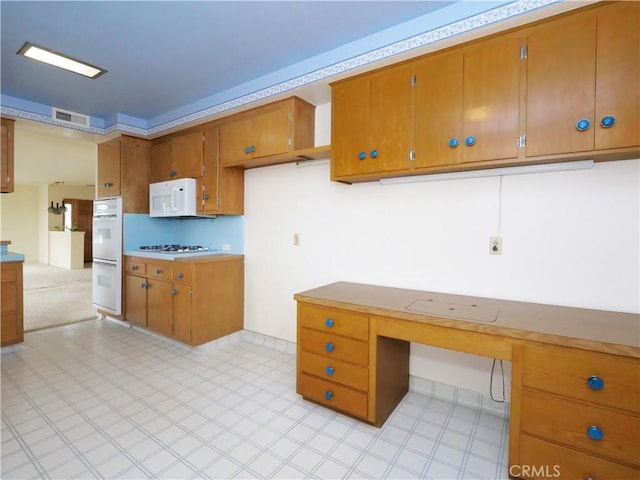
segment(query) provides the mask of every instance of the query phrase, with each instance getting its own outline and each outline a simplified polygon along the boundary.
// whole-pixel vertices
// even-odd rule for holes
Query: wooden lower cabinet
[[[1,346],[9,345],[22,342],[24,338],[23,315],[23,261],[18,261],[14,262],[0,262],[0,278],[1,282],[0,291],[1,296],[0,313],[0,322]]]
[[[640,479],[640,361],[631,358],[565,347],[526,344],[514,347],[513,372],[513,388],[510,449],[510,464],[514,470],[525,466],[546,466],[557,469],[559,478],[597,478]],[[526,471],[510,473],[523,478],[544,478],[546,473],[532,468]]]
[[[382,425],[408,390],[409,342],[376,336],[370,323],[377,321],[365,315],[298,302],[297,381],[297,392],[307,399],[378,426]]]
[[[129,256],[125,257],[125,319],[131,323],[140,326],[190,345],[199,345],[242,329],[243,325],[244,257],[240,255],[224,255],[220,256],[187,258],[183,260],[160,260]]]

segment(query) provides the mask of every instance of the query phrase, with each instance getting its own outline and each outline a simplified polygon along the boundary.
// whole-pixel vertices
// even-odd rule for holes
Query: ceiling
[[[51,125],[51,106],[91,116],[91,128],[86,130],[97,138],[118,130],[152,138],[196,119],[204,120],[279,94],[297,94],[316,104],[330,101],[329,82],[363,68],[370,69],[395,60],[411,46],[397,52],[390,47],[429,32],[486,14],[491,20],[477,22],[480,26],[520,16],[550,4],[556,4],[556,0],[421,1],[337,1],[34,1],[1,0],[0,5],[1,35],[0,82],[2,114]],[[106,69],[107,73],[93,80],[17,55],[17,51],[27,41],[46,47]],[[492,14],[501,6],[514,9],[497,16]],[[474,24],[461,26],[461,31],[478,30]],[[441,38],[456,37],[459,32],[445,33]],[[64,181],[60,174],[64,168],[57,168],[57,181]]]

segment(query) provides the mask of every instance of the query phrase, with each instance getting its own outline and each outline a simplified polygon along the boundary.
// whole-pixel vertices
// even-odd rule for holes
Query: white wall
[[[346,185],[329,181],[329,160],[299,165],[292,164],[251,170],[245,172],[245,251],[246,257],[245,328],[290,341],[296,341],[295,293],[339,280],[616,311],[640,312],[640,160],[599,163],[590,170],[509,176],[503,176],[501,230],[504,244],[502,256],[488,255],[489,237],[497,234],[499,211],[499,177],[382,186],[377,183]],[[488,394],[491,360],[413,344],[410,371],[414,375]],[[316,145],[328,138],[326,122],[318,126]],[[293,246],[293,233],[300,233],[300,246]],[[494,393],[501,393],[501,386],[494,385]],[[318,114],[326,117],[324,106]]]
[[[39,220],[37,213],[39,205],[40,187],[28,185],[14,185],[14,192],[0,195],[0,210],[1,214],[0,227],[0,237],[4,240],[11,240],[9,250],[18,253],[25,254],[25,262],[38,262],[39,256],[38,238]]]

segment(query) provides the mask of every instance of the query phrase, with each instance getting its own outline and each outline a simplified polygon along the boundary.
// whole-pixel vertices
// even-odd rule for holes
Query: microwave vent
[[[52,110],[52,118],[56,121],[83,127],[90,127],[90,120],[89,116],[78,113],[60,109],[53,107]]]

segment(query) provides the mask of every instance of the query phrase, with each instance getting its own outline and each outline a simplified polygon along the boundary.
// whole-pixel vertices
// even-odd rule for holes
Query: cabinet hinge
[[[206,137],[204,133],[202,136],[202,142],[205,143],[206,139]]]
[[[288,120],[291,121],[293,120],[293,115],[290,111],[288,114]]]
[[[414,75],[412,75],[410,79],[410,86],[412,86],[412,87],[416,85],[417,81],[416,80],[416,76]]]
[[[528,57],[528,46],[522,46],[520,49],[520,58],[521,60],[529,58]]]
[[[415,159],[416,155],[415,150],[410,150],[409,155],[409,161],[415,161]]]
[[[289,148],[292,146],[292,142],[290,137],[288,140],[288,144]]]
[[[520,135],[517,140],[517,144],[518,148],[522,148],[526,147],[526,135]]]

